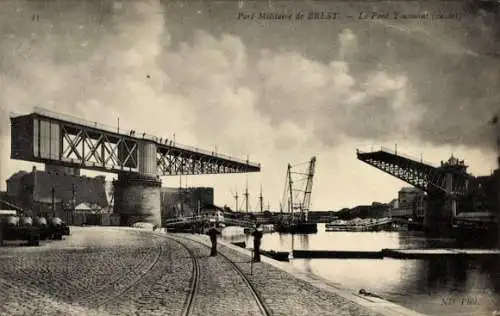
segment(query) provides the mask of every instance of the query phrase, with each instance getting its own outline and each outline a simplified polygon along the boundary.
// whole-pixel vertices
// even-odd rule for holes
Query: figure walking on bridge
[[[258,223],[255,227],[253,234],[252,232],[253,237],[254,249],[254,256],[253,261],[256,262],[260,262],[260,250],[261,240],[263,236],[263,234],[260,228],[260,226]]]
[[[212,246],[211,248],[211,252],[210,256],[216,256],[217,254],[217,236],[219,233],[219,232],[216,227],[214,223],[208,231],[208,236],[209,234],[211,242]]]

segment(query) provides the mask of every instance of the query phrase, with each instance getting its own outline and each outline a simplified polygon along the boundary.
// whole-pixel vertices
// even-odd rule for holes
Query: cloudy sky
[[[262,163],[262,172],[247,175],[189,176],[181,180],[189,185],[215,186],[216,203],[234,205],[232,195],[237,189],[241,194],[248,177],[251,206],[257,207],[257,194],[262,183],[265,202],[276,208],[283,192],[287,163],[301,163],[317,155],[317,166],[312,196],[312,209],[327,210],[380,201],[389,202],[404,183],[357,160],[354,149],[369,150],[384,145],[405,153],[437,164],[453,154],[469,162],[472,174],[488,174],[495,165],[494,133],[488,123],[500,105],[500,75],[498,18],[489,8],[465,7],[459,2],[338,2],[314,1],[270,2],[227,1],[211,2],[146,0],[142,1],[16,1],[0,1],[0,188],[5,189],[5,180],[18,169],[30,170],[32,163],[9,160],[10,148],[9,112],[28,113],[37,106],[114,126],[120,117],[120,127],[165,137],[175,135],[178,142],[224,153]],[[291,20],[262,20],[259,13],[291,15]],[[310,12],[323,12],[324,19],[336,13],[337,20],[308,20]],[[163,177],[163,186],[179,186],[179,177]],[[406,14],[427,14],[427,19],[403,19]],[[370,20],[374,13],[388,17]],[[300,20],[294,18],[299,12],[305,16]],[[254,19],[240,19],[253,14]]]

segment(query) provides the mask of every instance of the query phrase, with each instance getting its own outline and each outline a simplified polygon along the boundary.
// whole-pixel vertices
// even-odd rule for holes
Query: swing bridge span
[[[54,112],[40,108],[35,108],[34,112],[26,115],[11,115],[11,159],[27,161],[76,169],[84,169],[118,174],[118,178],[114,183],[114,212],[120,215],[120,225],[130,225],[136,222],[149,222],[157,225],[161,225],[161,195],[160,191],[161,183],[160,176],[226,174],[260,172],[260,164],[218,153],[180,144],[170,139],[139,133],[134,130],[122,130],[118,127],[113,127]]]
[[[164,176],[214,174],[256,172],[260,172],[260,164],[236,158],[223,154],[177,143],[173,140],[165,139],[143,133],[138,134],[133,130],[121,130],[117,127],[113,127],[50,111],[36,107],[34,112],[27,115],[11,116],[11,158],[21,160],[43,163],[49,163],[98,171],[117,173],[121,172],[136,173],[146,176]]]
[[[439,232],[447,231],[451,227],[463,227],[467,226],[486,227],[498,227],[496,217],[498,206],[496,202],[498,194],[498,181],[500,174],[498,170],[490,176],[476,177],[467,172],[468,167],[463,161],[452,156],[446,161],[442,161],[439,166],[399,153],[395,151],[381,146],[380,150],[368,152],[357,150],[356,153],[359,160],[383,172],[399,179],[425,192],[426,196],[426,207],[422,218],[415,218],[421,221],[424,229]]]

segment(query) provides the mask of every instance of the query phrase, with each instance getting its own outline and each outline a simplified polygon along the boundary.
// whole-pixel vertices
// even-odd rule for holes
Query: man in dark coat
[[[217,254],[217,236],[219,233],[215,225],[212,225],[210,229],[208,230],[208,234],[210,237],[211,242],[212,246],[211,248],[211,252],[210,256],[216,256]]]
[[[253,257],[254,262],[260,262],[260,250],[261,240],[263,236],[263,234],[261,230],[259,225],[258,224],[255,228],[254,232],[252,233],[254,245],[254,259]]]

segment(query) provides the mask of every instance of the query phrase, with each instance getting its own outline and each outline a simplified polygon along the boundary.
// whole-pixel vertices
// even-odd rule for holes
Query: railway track
[[[68,250],[55,248],[50,251],[33,251],[11,254],[2,259],[2,269],[0,269],[0,295],[3,299],[0,308],[0,314],[5,315],[98,315],[110,313],[125,315],[138,311],[142,315],[147,315],[148,307],[154,305],[163,311],[166,308],[152,297],[151,293],[164,296],[165,292],[163,288],[159,288],[154,281],[159,280],[161,275],[169,276],[168,272],[164,273],[169,245],[165,245],[165,238],[151,235],[140,231],[136,231],[117,236],[127,238],[132,242],[117,242],[115,247],[108,248],[95,243],[101,238],[94,236],[81,241],[89,249]],[[186,267],[184,281],[189,285],[190,268]],[[180,309],[184,295],[179,293],[178,305]],[[117,235],[112,233],[105,238],[112,240]],[[189,258],[184,252],[185,261],[189,263]],[[162,315],[174,315],[166,312]]]
[[[182,316],[188,316],[193,314],[194,307],[196,303],[196,297],[198,293],[200,282],[200,264],[198,259],[191,248],[181,241],[180,239],[198,244],[206,248],[210,248],[205,244],[196,240],[179,238],[178,237],[166,236],[166,237],[180,244],[189,254],[193,263],[193,274],[190,291],[188,296],[186,299]],[[250,281],[245,274],[235,263],[222,253],[218,252],[218,256],[222,257],[226,261],[230,264],[233,269],[247,286],[251,293],[256,304],[257,304],[260,314],[266,316],[270,316],[271,314],[264,304],[262,299]]]
[[[111,248],[110,257],[106,247],[94,244],[99,238],[86,241],[96,249],[74,251],[75,255],[83,260],[77,264],[67,259],[69,255],[66,250],[47,254],[50,259],[40,261],[35,258],[40,254],[30,254],[22,257],[14,256],[5,259],[9,267],[18,267],[12,273],[0,270],[0,288],[17,293],[7,295],[6,306],[12,310],[16,306],[16,314],[34,315],[69,314],[107,313],[125,315],[179,315],[194,316],[212,314],[227,315],[242,314],[249,315],[270,315],[261,298],[243,272],[230,259],[220,252],[217,257],[207,257],[210,247],[201,242],[178,236],[157,235],[151,239],[145,232],[129,232],[131,244],[124,243],[125,248],[119,249]],[[107,273],[96,267],[103,264]],[[7,311],[4,306],[0,306],[0,311]],[[100,259],[101,252],[107,256]],[[53,301],[61,302],[54,306]],[[82,268],[78,268],[81,262]]]
[[[84,304],[88,305],[91,301],[93,306],[99,308],[116,299],[128,291],[142,281],[148,274],[157,264],[161,257],[164,252],[163,246],[160,244],[154,258],[147,267],[143,269],[139,275],[120,289],[116,291],[111,295],[103,295],[109,287],[119,287],[123,282],[125,278],[123,274],[113,279],[108,282],[98,290],[90,293],[78,300],[80,304]],[[147,262],[149,258],[143,257],[140,262],[136,265],[134,269],[128,271],[134,271],[139,270],[142,265]],[[133,232],[139,236],[140,232]]]

